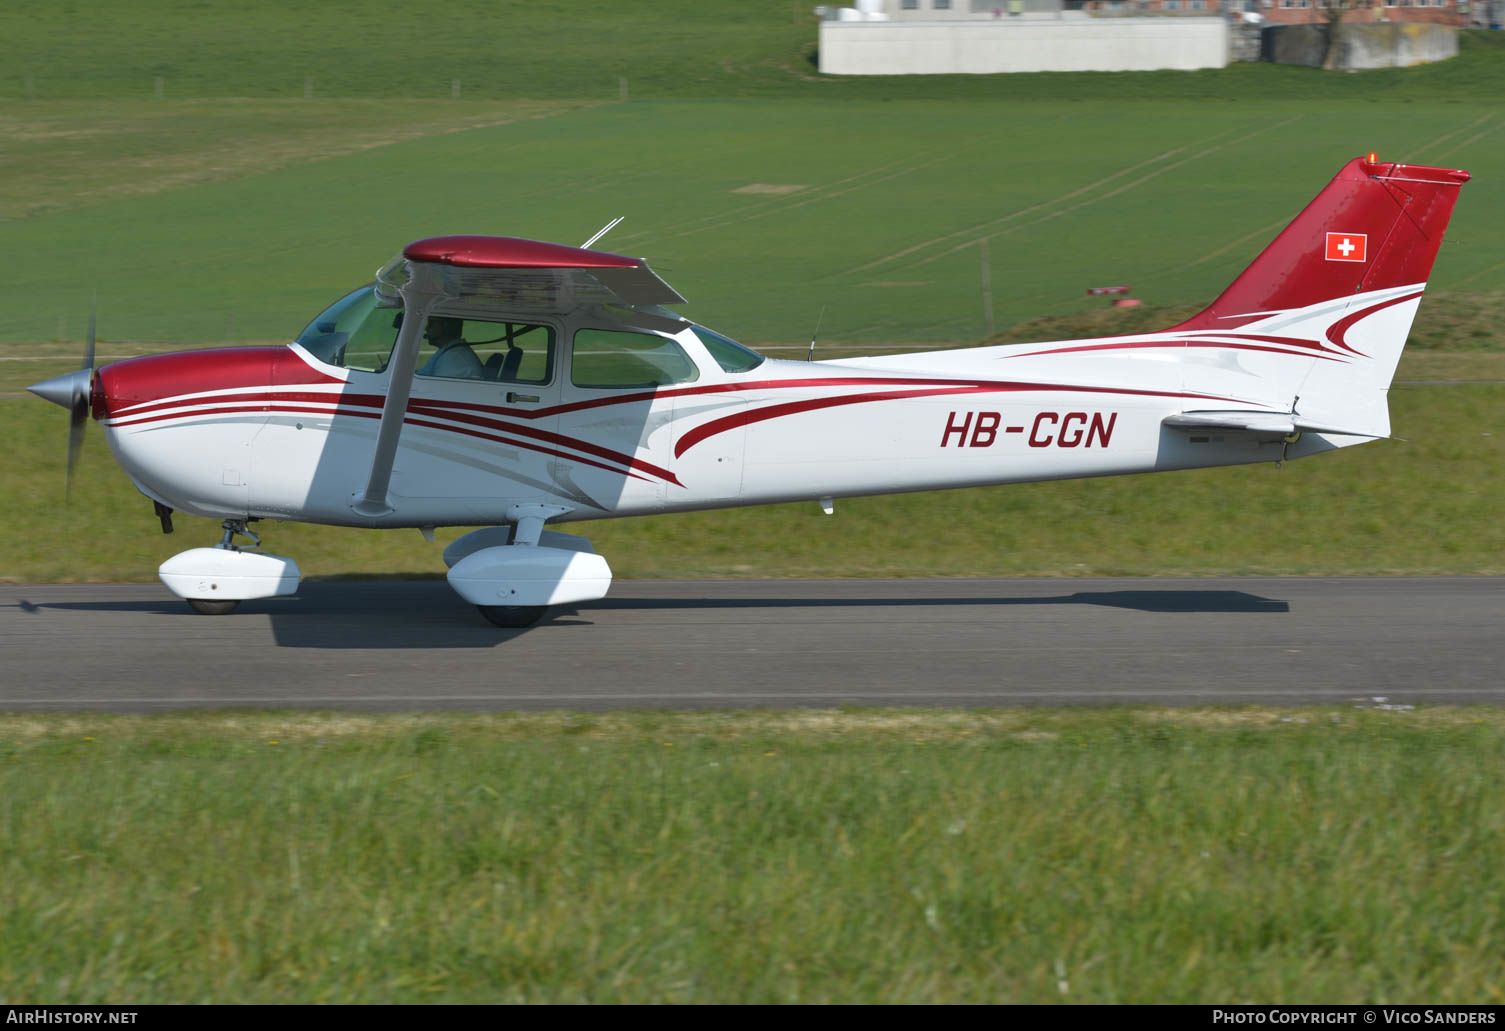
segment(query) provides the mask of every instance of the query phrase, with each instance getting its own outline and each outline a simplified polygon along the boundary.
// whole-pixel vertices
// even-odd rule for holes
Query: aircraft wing
[[[1161,422],[1169,428],[1188,431],[1213,430],[1284,436],[1302,432],[1369,437],[1374,439],[1377,435],[1348,428],[1314,422],[1294,413],[1265,413],[1245,411],[1203,411],[1199,412],[1186,412],[1169,416]]]
[[[511,237],[463,235],[430,238],[412,243],[377,274],[377,290],[392,301],[411,277],[413,263],[422,263],[432,268],[440,291],[459,303],[493,305],[515,311],[535,311],[562,314],[582,304],[652,305],[685,303],[685,299],[649,268],[644,259]]]

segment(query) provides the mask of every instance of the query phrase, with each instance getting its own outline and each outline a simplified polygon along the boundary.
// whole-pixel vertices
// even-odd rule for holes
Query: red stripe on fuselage
[[[564,446],[619,463],[632,469],[639,469],[679,486],[684,486],[673,473],[656,465],[615,450],[563,435],[525,425],[506,423],[462,410],[451,410],[449,406],[425,404],[415,401],[409,404],[408,410],[410,414],[406,421],[413,422],[412,413],[434,416],[520,435],[546,442]]]
[[[919,397],[982,393],[1049,391],[1117,394],[1141,396],[1190,398],[1238,403],[1251,403],[1234,399],[1202,394],[1117,388],[1038,384],[1000,384],[963,384],[954,389],[908,390],[811,399],[768,406],[750,411],[741,412],[703,424],[681,437],[675,448],[676,458],[700,442],[724,431],[793,414],[849,404]]]
[[[534,442],[525,442],[497,435],[416,418],[409,417],[404,419],[405,425],[416,425],[497,442],[536,452],[555,456],[622,475],[623,471],[596,461],[550,448],[540,446]],[[640,476],[633,472],[626,471],[628,477],[646,481],[646,477]],[[672,480],[678,486],[684,486],[677,480]]]
[[[677,458],[698,443],[725,430],[799,413],[866,402],[958,394],[1009,392],[1068,392],[1187,398],[1235,403],[1251,403],[1240,399],[1193,393],[1011,381],[923,378],[837,377],[716,384],[610,396],[531,410],[447,400],[418,398],[410,399],[404,421],[497,441],[503,438],[415,419],[414,415],[442,418],[524,436],[591,454],[684,486],[670,471],[602,446],[532,427],[503,423],[473,413],[486,413],[526,420],[600,407],[669,398],[776,389],[889,385],[909,388],[814,398],[771,405],[708,422],[681,436],[674,451]],[[227,413],[284,412],[351,415],[366,418],[379,418],[385,395],[286,391],[224,395],[209,399],[154,403],[113,420],[110,425],[123,427],[164,420]],[[223,405],[231,401],[243,401],[251,407],[214,407],[191,412],[163,410],[196,403]],[[542,447],[508,440],[513,446],[569,458],[602,468],[609,467]],[[322,403],[334,408],[298,407],[287,402]]]
[[[1330,326],[1326,332],[1328,340],[1339,347],[1356,354],[1367,357],[1346,342],[1346,334],[1353,325],[1367,316],[1388,307],[1421,297],[1423,292],[1418,291],[1400,297],[1380,302],[1351,313]]]
[[[379,412],[303,407],[289,405],[270,408],[249,409],[237,407],[204,409],[192,412],[148,415],[141,418],[111,423],[112,426],[132,426],[178,419],[187,419],[203,416],[230,414],[243,415],[290,414],[344,415],[377,420],[381,417]],[[405,417],[404,424],[422,426],[506,444],[523,449],[551,455],[639,479],[646,479],[629,470],[616,469],[597,461],[539,445],[535,442],[520,440],[418,418]],[[652,473],[658,468],[647,463],[623,463]],[[683,486],[671,473],[663,477],[678,486]]]
[[[1204,349],[1217,348],[1275,353],[1301,357],[1314,357],[1343,362],[1342,357],[1335,357],[1336,353],[1324,353],[1330,350],[1313,341],[1293,341],[1292,346],[1300,346],[1304,350],[1293,350],[1283,347],[1254,344],[1216,342],[1181,341],[1097,344],[1051,349],[1007,356],[1016,358],[1023,357],[1093,351],[1140,349],[1172,349],[1193,348]],[[1266,339],[1280,343],[1286,343],[1283,338],[1263,338],[1246,334],[1242,339],[1259,340]]]

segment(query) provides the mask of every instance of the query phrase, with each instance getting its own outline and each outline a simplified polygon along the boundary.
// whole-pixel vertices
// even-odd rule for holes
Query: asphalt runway
[[[1131,703],[1224,704],[1505,702],[1505,578],[1243,578],[1213,580],[1151,579],[619,582],[606,600],[558,612],[527,631],[495,629],[440,581],[309,583],[293,598],[244,603],[229,617],[198,616],[159,585],[11,585],[0,587],[0,711],[149,711],[279,707],[352,710],[470,710],[775,707],[840,705],[980,706]]]

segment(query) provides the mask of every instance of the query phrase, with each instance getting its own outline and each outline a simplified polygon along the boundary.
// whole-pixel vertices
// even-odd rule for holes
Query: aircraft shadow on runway
[[[231,616],[211,617],[197,615],[176,599],[85,601],[35,604],[21,599],[15,605],[24,612],[112,613],[162,616],[182,621],[182,633],[189,634],[199,627],[221,630],[264,626],[245,617],[267,615],[277,647],[346,650],[495,648],[533,632],[595,626],[597,613],[662,611],[670,621],[680,612],[703,610],[959,608],[978,610],[1018,606],[1087,605],[1163,614],[1265,614],[1290,612],[1290,603],[1240,591],[1208,589],[1089,591],[1047,596],[844,597],[706,598],[607,598],[583,608],[561,607],[534,627],[522,630],[503,630],[489,625],[474,609],[457,600],[442,580],[376,584],[330,583],[307,584],[292,598],[245,602]]]
[[[998,606],[1083,604],[1161,613],[1285,613],[1290,611],[1289,603],[1237,591],[1205,590],[1148,590],[1128,591],[1078,592],[1070,595],[915,598],[797,598],[707,599],[605,599],[591,604],[590,610],[627,610],[678,609],[927,607],[938,606],[994,607]]]

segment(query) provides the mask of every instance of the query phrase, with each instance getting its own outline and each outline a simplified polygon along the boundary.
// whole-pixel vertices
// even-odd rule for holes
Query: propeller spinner
[[[28,387],[28,391],[70,410],[70,419],[65,486],[65,498],[71,491],[71,481],[81,449],[85,428],[89,415],[95,348],[95,311],[91,309],[87,344],[82,367],[76,371],[64,374]]]

